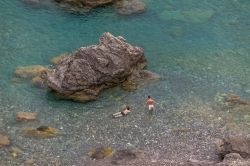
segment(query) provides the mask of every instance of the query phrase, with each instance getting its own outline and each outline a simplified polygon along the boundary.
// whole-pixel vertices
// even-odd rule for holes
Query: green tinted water
[[[169,131],[174,127],[190,127],[203,133],[212,130],[205,127],[208,122],[200,124],[194,116],[190,115],[191,119],[185,121],[178,114],[180,103],[194,105],[193,100],[198,101],[192,110],[199,108],[209,102],[212,106],[217,92],[236,93],[248,99],[250,98],[250,46],[250,1],[246,0],[189,0],[169,1],[157,0],[144,0],[147,6],[146,13],[125,17],[116,14],[111,7],[98,8],[90,13],[80,15],[67,13],[53,5],[37,7],[27,5],[18,0],[1,0],[0,5],[0,98],[1,102],[0,111],[0,120],[1,130],[11,137],[14,145],[24,149],[25,153],[20,159],[12,162],[16,164],[32,156],[40,162],[39,155],[43,151],[48,162],[54,160],[55,156],[60,156],[58,160],[64,163],[71,163],[70,157],[75,162],[86,161],[82,157],[92,146],[107,145],[118,147],[146,148],[151,150],[160,149],[165,152],[174,145],[168,144],[161,139],[178,139],[169,136]],[[80,47],[97,43],[101,34],[106,31],[125,37],[129,43],[143,47],[148,61],[148,69],[162,75],[161,79],[148,85],[143,86],[134,92],[126,92],[117,87],[103,92],[98,101],[85,104],[58,100],[49,93],[43,90],[35,88],[27,82],[15,83],[11,82],[13,72],[16,67],[35,64],[48,65],[52,57],[64,52],[71,52]],[[25,138],[20,134],[20,130],[25,127],[37,127],[41,125],[47,125],[58,128],[63,127],[64,136],[46,141]],[[158,101],[159,116],[151,122],[145,114],[144,104],[146,97],[150,94]],[[26,124],[19,124],[15,122],[15,113],[19,111],[30,111],[39,113],[39,121]],[[117,112],[126,103],[130,105],[134,111],[132,115],[126,119],[113,120],[109,118],[113,112]],[[8,152],[2,152],[0,157],[6,159],[1,162],[9,163]],[[185,106],[184,111],[189,110],[189,106]],[[178,152],[168,153],[173,156]],[[191,138],[180,138],[186,141]],[[204,138],[209,136],[204,133]],[[200,158],[206,154],[200,154]]]

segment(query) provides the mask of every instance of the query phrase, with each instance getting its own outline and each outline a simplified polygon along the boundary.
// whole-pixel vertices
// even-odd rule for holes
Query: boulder
[[[139,47],[130,45],[131,44],[126,43],[125,39],[121,37],[115,37],[109,33],[104,33],[99,40],[99,44],[86,47],[82,47],[70,56],[64,59],[59,64],[55,65],[54,69],[48,71],[46,77],[48,87],[55,92],[58,96],[66,99],[70,99],[83,102],[97,99],[100,91],[106,88],[109,88],[121,84],[126,80],[139,82],[142,80],[147,80],[154,79],[154,74],[143,70],[147,62],[145,58],[143,49]]]
[[[4,146],[6,146],[10,144],[10,142],[7,136],[1,135],[0,133],[0,148]]]
[[[37,114],[38,113],[26,112],[17,112],[16,115],[16,120],[19,121],[31,121],[36,120]]]
[[[216,151],[220,158],[221,156],[222,160],[227,154],[232,153],[236,153],[240,154],[240,156],[244,158],[249,158],[250,160],[250,136],[248,135],[246,136],[241,135],[237,136],[229,136],[223,139],[217,139],[215,142]]]
[[[122,0],[115,2],[114,5],[115,10],[120,14],[125,15],[129,15],[137,13],[143,13],[145,10],[145,4],[139,0]]]

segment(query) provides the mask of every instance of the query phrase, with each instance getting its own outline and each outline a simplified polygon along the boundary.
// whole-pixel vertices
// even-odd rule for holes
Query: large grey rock
[[[125,42],[125,39],[121,37],[115,37],[109,33],[104,33],[99,40],[99,44],[86,47],[82,47],[70,56],[63,59],[61,63],[57,64],[54,69],[47,72],[47,79],[48,87],[55,91],[59,96],[67,99],[71,99],[79,101],[85,101],[97,99],[99,92],[103,89],[112,87],[122,83],[125,81],[132,81],[136,82],[141,79],[155,78],[154,74],[152,74],[143,70],[147,62],[145,58],[143,49],[139,47],[133,46]]]

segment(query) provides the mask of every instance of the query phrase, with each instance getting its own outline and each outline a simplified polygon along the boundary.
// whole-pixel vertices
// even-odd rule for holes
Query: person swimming
[[[152,98],[151,96],[148,96],[148,98],[146,102],[147,106],[148,106],[148,110],[151,112],[153,112],[155,108],[153,107],[155,107],[155,103],[156,103]]]
[[[125,109],[119,112],[112,114],[112,117],[115,118],[116,118],[128,115],[131,111],[129,106],[126,106]]]

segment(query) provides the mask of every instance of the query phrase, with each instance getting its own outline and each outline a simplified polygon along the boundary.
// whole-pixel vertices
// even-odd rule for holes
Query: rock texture
[[[236,153],[240,154],[241,157],[250,159],[250,135],[243,136],[239,135],[240,136],[229,136],[223,139],[218,139],[215,143],[216,150],[218,155],[222,158],[225,158],[226,155],[230,153]]]
[[[126,81],[132,81],[137,83],[143,80],[157,77],[154,74],[143,70],[147,62],[145,58],[143,49],[139,47],[133,46],[125,42],[125,39],[121,37],[115,37],[109,33],[104,33],[99,40],[99,44],[86,47],[82,47],[70,56],[63,59],[61,63],[57,64],[54,69],[47,72],[47,81],[48,87],[55,91],[57,95],[58,95],[67,99],[71,99],[79,101],[84,101],[93,100],[97,99],[99,92],[103,89],[112,87],[122,83]]]

